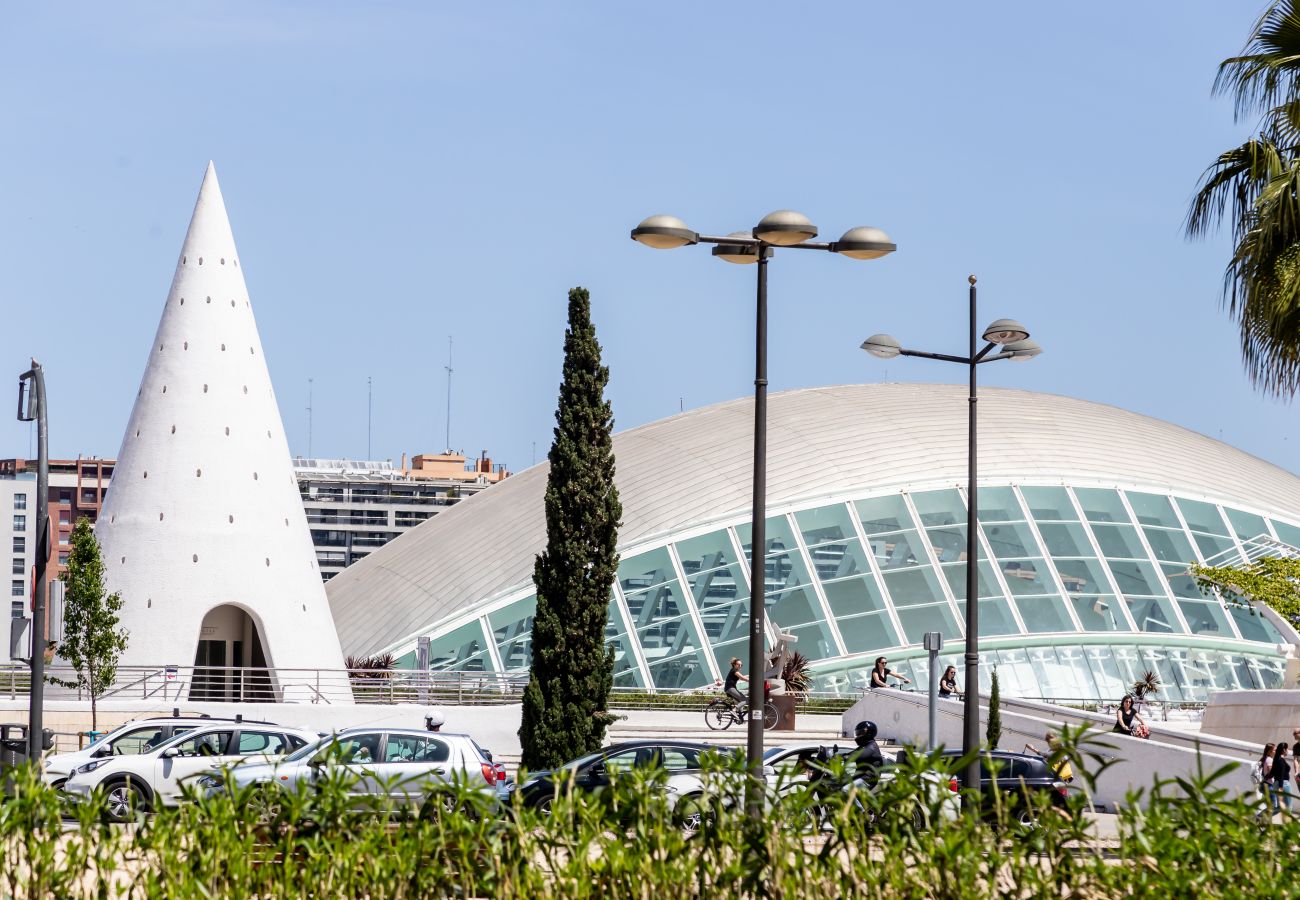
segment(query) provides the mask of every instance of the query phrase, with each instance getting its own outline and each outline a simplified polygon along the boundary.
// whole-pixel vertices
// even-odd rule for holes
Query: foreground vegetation
[[[876,796],[851,789],[816,798],[804,790],[774,801],[758,824],[731,805],[737,775],[723,764],[708,776],[715,792],[699,831],[688,834],[675,825],[659,775],[628,775],[602,798],[563,798],[550,816],[511,806],[494,811],[474,792],[448,791],[448,812],[414,817],[359,815],[348,803],[346,785],[329,777],[307,796],[288,796],[269,809],[259,794],[218,795],[149,817],[134,827],[107,826],[93,805],[73,810],[78,828],[61,821],[62,800],[26,772],[16,774],[16,796],[0,805],[0,896],[27,897],[577,897],[947,897],[1281,896],[1300,878],[1300,825],[1293,819],[1268,826],[1257,821],[1254,797],[1232,796],[1215,786],[1215,777],[1161,785],[1119,815],[1117,839],[1098,841],[1082,792],[1062,812],[1042,807],[1037,828],[1018,828],[1000,801],[987,810],[985,820],[940,821],[940,800],[914,787],[931,761],[919,756]],[[1105,762],[1074,733],[1061,742],[1085,784]]]

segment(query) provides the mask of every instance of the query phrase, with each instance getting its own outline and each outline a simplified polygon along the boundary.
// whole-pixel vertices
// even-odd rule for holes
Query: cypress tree
[[[989,749],[997,749],[1001,734],[1000,701],[1000,688],[996,665],[992,671],[986,731],[986,737]]]
[[[609,720],[607,704],[612,682],[614,658],[605,641],[609,602],[618,561],[616,546],[621,509],[615,485],[611,406],[604,396],[608,373],[590,316],[589,291],[578,287],[570,290],[563,370],[545,501],[547,546],[535,561],[534,579],[538,602],[533,626],[530,679],[524,695],[520,733],[523,766],[533,770],[549,769],[601,747]]]

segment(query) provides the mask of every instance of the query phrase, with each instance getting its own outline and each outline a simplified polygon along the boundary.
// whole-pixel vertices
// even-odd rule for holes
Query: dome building
[[[1300,477],[1187,429],[1109,406],[1046,394],[987,388],[981,391],[979,619],[983,677],[996,665],[1004,692],[1051,699],[1115,697],[1148,669],[1159,675],[1163,700],[1200,700],[1214,689],[1280,687],[1297,632],[1270,610],[1246,608],[1203,595],[1187,572],[1189,562],[1228,562],[1300,546]],[[822,690],[860,690],[875,657],[887,654],[892,668],[920,681],[926,676],[922,634],[939,630],[946,640],[941,663],[959,665],[966,600],[966,387],[888,384],[827,387],[774,394],[769,400],[767,545],[763,548],[768,626],[794,635]],[[745,659],[749,590],[752,400],[743,399],[696,410],[620,433],[614,443],[624,517],[619,542],[621,561],[609,608],[609,641],[616,653],[616,685],[666,691],[712,685],[734,655]],[[419,637],[430,637],[433,669],[525,673],[530,661],[534,555],[543,548],[546,465],[539,465],[424,523],[338,575],[327,590],[343,650],[354,655],[390,651],[412,666]]]

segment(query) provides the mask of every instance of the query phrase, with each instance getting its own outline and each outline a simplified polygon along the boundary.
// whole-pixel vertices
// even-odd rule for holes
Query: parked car
[[[615,744],[565,764],[557,769],[534,772],[518,787],[519,802],[548,812],[559,791],[571,783],[573,791],[594,793],[606,788],[619,772],[634,769],[664,768],[670,775],[686,771],[699,770],[701,754],[710,751],[719,752],[719,748],[703,743],[675,741],[642,740]]]
[[[273,817],[278,809],[282,790],[305,790],[324,778],[339,777],[345,782],[351,800],[358,809],[373,809],[388,803],[425,813],[435,810],[433,803],[445,802],[447,795],[439,796],[439,789],[457,780],[488,795],[490,806],[498,802],[497,787],[505,772],[469,735],[413,729],[352,728],[319,740],[278,761],[239,764],[222,773],[210,773],[200,784],[209,793],[258,787],[263,788],[256,800],[264,817]]]
[[[176,711],[172,716],[147,718],[128,722],[104,735],[97,741],[79,750],[46,756],[43,777],[45,782],[55,787],[61,787],[73,770],[91,761],[108,757],[138,754],[159,746],[177,735],[204,726],[220,723],[270,725],[275,723],[238,719],[215,718],[207,715],[181,715]]]
[[[851,756],[856,749],[855,744],[837,745],[805,743],[766,749],[764,756],[764,774],[768,789],[766,803],[770,806],[786,805],[804,818],[813,817],[804,824],[815,830],[823,827],[828,810],[821,804],[806,804],[795,801],[797,795],[809,787],[814,766],[825,766],[827,758],[838,757],[851,767]],[[671,774],[666,784],[675,822],[686,831],[695,831],[717,805],[729,807],[743,803],[745,784],[742,776],[725,773],[709,774],[694,771]],[[929,802],[911,811],[917,829],[931,827],[929,809],[937,809],[940,820],[954,820],[961,812],[956,793],[956,780],[946,773],[937,771],[922,773]],[[860,791],[879,792],[899,776],[898,766],[885,765],[872,780],[852,779],[839,787],[846,791],[853,787]],[[873,814],[863,806],[863,815]]]
[[[266,724],[243,722],[221,722],[190,729],[155,747],[137,753],[93,758],[74,769],[63,783],[63,791],[82,801],[98,788],[107,794],[109,818],[126,822],[139,812],[179,804],[186,784],[197,786],[198,779],[223,766],[246,760],[278,756],[308,745],[319,738],[314,732]]]
[[[1029,828],[1036,826],[1037,810],[1029,798],[1034,795],[1046,795],[1051,806],[1058,809],[1065,808],[1069,789],[1044,758],[1036,755],[994,750],[980,756],[981,789],[984,797],[983,811],[986,816],[994,815],[996,807],[992,801],[995,793],[1001,793],[1001,802],[1019,826]],[[942,753],[952,763],[949,769],[958,775],[956,762],[962,755],[958,749]],[[990,757],[997,775],[990,767]]]

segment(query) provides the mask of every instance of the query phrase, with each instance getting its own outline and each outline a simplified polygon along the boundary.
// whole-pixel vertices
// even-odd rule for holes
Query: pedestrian
[[[1116,714],[1116,719],[1113,732],[1134,736],[1138,733],[1135,729],[1140,725],[1142,731],[1146,731],[1146,726],[1140,715],[1138,714],[1134,705],[1134,697],[1130,694],[1126,694],[1122,699]]]
[[[1292,768],[1288,756],[1290,749],[1289,745],[1284,741],[1278,743],[1274,753],[1269,782],[1274,811],[1281,810],[1284,798],[1286,811],[1291,813],[1291,803],[1289,787],[1292,775]]]
[[[1255,785],[1262,802],[1261,816],[1266,814],[1270,805],[1268,784],[1271,776],[1272,760],[1276,745],[1270,742],[1265,744],[1260,758],[1251,770],[1252,781]]]
[[[870,686],[874,688],[882,688],[890,686],[887,679],[891,677],[910,685],[910,679],[903,676],[886,667],[887,657],[881,656],[876,659],[871,673]]]
[[[1024,746],[1025,751],[1038,756],[1048,762],[1059,779],[1066,783],[1072,783],[1074,779],[1072,768],[1068,756],[1061,752],[1059,740],[1055,734],[1049,731],[1044,737],[1047,744],[1047,752],[1042,751],[1027,742]],[[1056,762],[1052,763],[1052,756],[1056,756]]]
[[[951,697],[957,693],[956,667],[949,664],[939,681],[938,690],[940,697],[947,698]]]

